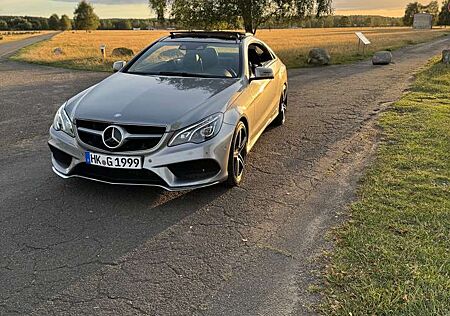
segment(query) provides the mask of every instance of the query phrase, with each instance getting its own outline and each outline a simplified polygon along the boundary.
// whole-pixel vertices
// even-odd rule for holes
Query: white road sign
[[[356,35],[359,39],[364,45],[370,45],[371,43],[369,39],[361,32],[355,32]]]

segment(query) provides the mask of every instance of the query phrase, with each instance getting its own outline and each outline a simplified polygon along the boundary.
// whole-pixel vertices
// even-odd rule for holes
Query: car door
[[[278,110],[279,96],[279,88],[277,83],[276,74],[278,69],[275,56],[270,51],[262,42],[254,42],[249,45],[248,50],[250,78],[254,77],[254,69],[259,66],[270,68],[274,71],[275,79],[257,80],[251,81],[250,85],[252,90],[255,94],[255,102],[254,109],[256,135],[260,134],[268,124],[270,120]]]

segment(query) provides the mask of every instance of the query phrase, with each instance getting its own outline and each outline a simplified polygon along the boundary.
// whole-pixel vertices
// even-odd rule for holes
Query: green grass
[[[361,185],[359,199],[351,208],[351,220],[336,231],[337,246],[325,275],[324,293],[327,301],[319,308],[323,314],[342,315],[450,315],[450,68],[435,61],[418,75],[412,90],[383,114],[379,123],[382,130],[382,139],[377,152],[377,158]]]

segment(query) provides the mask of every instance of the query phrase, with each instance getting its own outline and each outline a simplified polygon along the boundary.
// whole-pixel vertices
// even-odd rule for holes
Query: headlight
[[[215,137],[219,132],[221,128],[223,120],[223,113],[217,113],[205,119],[200,122],[186,128],[176,133],[170,141],[168,146],[174,146],[186,143],[201,143],[211,139]]]
[[[73,125],[65,110],[65,104],[59,108],[55,116],[53,124],[53,128],[58,131],[62,131],[73,137],[74,137],[74,134]]]

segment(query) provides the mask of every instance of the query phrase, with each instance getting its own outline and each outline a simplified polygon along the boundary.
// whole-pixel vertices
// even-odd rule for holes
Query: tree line
[[[262,28],[324,28],[347,27],[384,27],[403,26],[402,18],[394,18],[379,16],[371,16],[361,15],[349,16],[329,15],[318,18],[314,16],[309,16],[301,18],[270,19],[261,25]],[[60,18],[55,14],[52,18],[30,17],[6,16],[0,16],[0,31],[7,31],[48,30],[69,30],[76,29],[74,22],[65,15]],[[101,30],[130,30],[134,28],[147,29],[170,28],[179,28],[183,27],[171,19],[167,19],[163,24],[156,19],[125,19],[113,18],[111,19],[100,19],[98,29]],[[195,29],[201,27],[193,25],[192,28]]]
[[[426,5],[416,2],[408,4],[403,18],[394,18],[378,16],[337,16],[332,14],[331,6],[332,0],[184,0],[149,0],[149,7],[157,15],[156,19],[101,19],[95,14],[93,6],[84,0],[82,0],[75,9],[72,20],[68,15],[59,16],[55,13],[48,18],[38,17],[28,17],[0,16],[0,30],[94,30],[98,29],[107,30],[128,30],[134,28],[148,29],[153,28],[165,28],[170,27],[177,28],[213,30],[218,29],[243,29],[254,33],[259,28],[277,28],[300,27],[304,28],[351,27],[409,26],[413,24],[414,13],[427,12],[434,16],[436,25],[450,25],[450,13],[448,9],[449,0],[444,0],[440,11],[438,1],[432,1]]]
[[[74,29],[81,30],[94,30],[98,29],[100,25],[100,18],[95,14],[93,6],[84,0],[82,0],[75,9],[72,21],[67,15],[63,15],[60,17],[56,14],[52,14],[49,18],[35,17],[22,17],[4,16],[0,17],[0,30],[62,30],[62,31]]]
[[[8,31],[49,30],[76,30],[75,22],[66,15],[61,16],[61,18],[55,14],[48,18],[23,16],[0,16],[0,31]],[[115,19],[100,19],[99,24],[97,29],[102,30],[130,30],[134,28],[151,29],[161,27],[156,19],[123,19],[117,18]],[[172,25],[169,20],[167,26]]]

